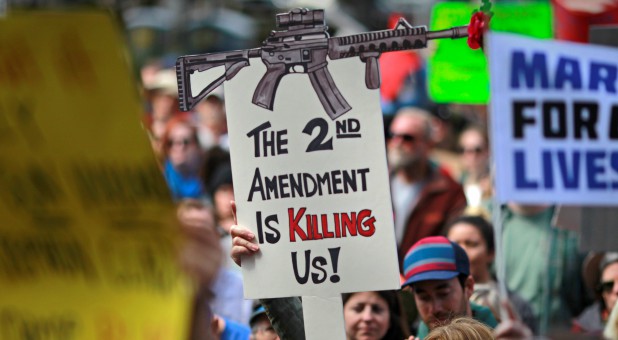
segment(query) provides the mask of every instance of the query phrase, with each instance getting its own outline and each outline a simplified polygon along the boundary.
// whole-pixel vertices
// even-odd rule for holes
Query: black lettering
[[[264,242],[263,232],[262,221],[262,213],[259,211],[257,211],[256,214],[256,219],[258,234],[258,242],[259,244],[263,244]]]
[[[537,107],[535,101],[514,101],[513,104],[513,137],[517,139],[523,139],[524,135],[524,128],[526,124],[534,124],[536,120],[532,117],[526,116],[524,114],[525,109]]]
[[[288,154],[287,143],[288,145],[288,139],[284,138],[287,134],[287,130],[281,130],[277,131],[277,154]]]
[[[263,201],[267,199],[266,198],[264,192],[262,180],[260,173],[259,168],[256,168],[254,173],[254,177],[252,182],[251,189],[249,194],[248,201],[251,202],[253,198],[253,194],[256,192],[259,192]]]
[[[356,192],[357,188],[356,179],[356,171],[354,170],[349,171],[344,171],[343,173],[344,189],[344,193],[348,193],[349,192],[348,188],[351,188],[353,192]]]
[[[306,152],[309,152],[325,150],[333,150],[332,137],[325,141],[328,133],[328,124],[325,119],[319,118],[314,118],[308,122],[302,132],[306,134],[311,135],[314,129],[317,128],[319,129],[318,135],[311,141],[306,150]]]
[[[321,274],[319,273],[313,273],[311,274],[313,283],[318,284],[320,284],[327,280],[327,273],[325,269],[323,268],[327,263],[326,259],[324,257],[318,256],[313,259],[312,264],[313,268],[321,272]]]
[[[259,133],[262,131],[271,127],[271,125],[269,121],[267,121],[247,133],[247,137],[253,137],[254,139],[254,157],[260,157],[260,146]]]
[[[609,125],[609,131],[608,135],[610,140],[614,140],[618,139],[618,105],[613,105],[611,109],[611,115]]]
[[[339,184],[343,183],[342,182],[341,175],[341,171],[339,170],[332,170],[331,173],[333,192],[335,194],[340,194],[344,191],[340,188]]]
[[[339,134],[346,134],[347,132],[347,125],[345,120],[338,120],[340,121],[336,121],[336,133]]]
[[[559,102],[547,101],[542,104],[543,120],[543,135],[549,139],[565,139],[567,136],[567,129],[566,106],[564,102]]]
[[[270,151],[270,155],[275,155],[275,131],[262,131],[263,145],[263,155],[268,156],[269,154],[269,149]],[[270,139],[269,137],[270,134]]]
[[[311,250],[306,250],[305,253],[305,270],[303,275],[300,275],[299,272],[297,262],[297,252],[291,252],[293,270],[296,281],[300,284],[306,284],[309,278],[310,260],[310,258]]]
[[[275,225],[278,225],[278,216],[275,214],[268,216],[265,220],[266,227],[272,232],[266,232],[266,241],[271,244],[274,244],[278,242],[280,238],[280,232],[271,224],[275,223]]]
[[[363,192],[367,191],[367,184],[365,175],[368,173],[369,173],[370,169],[369,168],[365,168],[363,169],[358,169],[358,173],[361,177],[361,189]]]
[[[265,177],[264,180],[265,180],[266,192],[267,199],[271,200],[271,193],[273,194],[275,198],[279,198],[278,190],[277,189],[277,176],[273,176],[272,178]]]
[[[290,184],[292,193],[292,197],[304,197],[304,195],[302,183],[302,173],[298,173],[294,175],[290,175]]]
[[[332,192],[330,184],[330,178],[328,175],[328,173],[323,174],[325,175],[317,175],[317,179],[319,192],[319,195],[323,195],[322,187],[323,188],[324,184],[328,190],[328,194],[332,194]]]
[[[281,198],[288,198],[290,197],[290,193],[285,189],[289,187],[288,179],[289,181],[289,175],[280,175],[282,176],[278,176],[278,184]]]
[[[596,127],[598,122],[598,104],[594,102],[583,102],[575,101],[574,104],[574,135],[575,139],[582,139],[584,130],[585,130],[589,139],[593,140],[598,138],[597,131]]]
[[[305,193],[306,197],[311,197],[317,192],[318,188],[318,186],[315,180],[311,175],[307,173],[303,173],[303,182],[305,190]],[[309,189],[309,183],[312,183],[312,190]]]
[[[0,235],[0,277],[5,277],[11,280],[35,280],[44,275],[50,274],[64,277],[79,278],[90,280],[96,278],[95,267],[87,252],[77,240],[51,238],[47,236],[37,237],[11,237]]]

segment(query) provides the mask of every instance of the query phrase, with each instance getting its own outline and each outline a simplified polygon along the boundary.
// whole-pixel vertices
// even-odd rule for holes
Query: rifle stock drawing
[[[468,37],[467,25],[438,31],[427,31],[425,26],[412,27],[405,19],[400,18],[397,27],[391,30],[383,30],[339,37],[329,37],[325,23],[323,10],[295,9],[287,13],[277,14],[276,24],[279,31],[272,31],[259,48],[218,53],[182,56],[176,60],[176,69],[179,89],[180,109],[187,112],[211,92],[225,81],[231,79],[244,67],[250,65],[250,59],[259,57],[268,69],[257,85],[252,100],[254,104],[269,110],[273,109],[275,96],[279,82],[288,73],[306,73],[321,103],[329,117],[333,120],[352,109],[338,89],[327,67],[328,59],[335,60],[344,58],[359,57],[366,65],[365,84],[368,89],[377,89],[381,86],[378,59],[381,53],[404,50],[425,48],[429,39],[456,38]],[[225,66],[225,73],[196,94],[191,91],[191,75],[220,66]]]

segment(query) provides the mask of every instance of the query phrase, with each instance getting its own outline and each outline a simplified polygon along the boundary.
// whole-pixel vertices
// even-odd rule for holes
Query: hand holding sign
[[[307,333],[318,330],[327,331],[321,324],[338,320],[340,324],[328,329],[327,339],[339,327],[343,337],[343,313],[340,293],[350,291],[364,291],[399,288],[398,266],[395,247],[383,132],[377,91],[368,91],[362,82],[362,63],[339,63],[330,69],[342,90],[348,90],[347,98],[356,109],[337,121],[331,121],[325,115],[318,98],[305,98],[311,87],[304,77],[285,77],[278,90],[281,100],[273,113],[250,104],[251,90],[265,68],[259,64],[246,69],[226,85],[228,119],[236,201],[239,206],[236,225],[230,230],[233,238],[232,257],[236,263],[242,263],[246,297],[265,298],[303,296],[303,312]],[[301,101],[306,102],[301,108],[296,104]]]
[[[232,238],[232,242],[231,257],[238,266],[242,266],[241,261],[242,257],[251,256],[259,250],[259,246],[251,241],[255,240],[255,235],[248,229],[242,226],[237,225],[236,209],[236,205],[234,201],[229,204],[231,204],[234,217],[234,225],[230,229],[230,233]]]

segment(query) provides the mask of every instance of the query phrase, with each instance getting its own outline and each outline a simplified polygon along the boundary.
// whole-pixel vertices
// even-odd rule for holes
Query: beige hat
[[[150,91],[154,91],[176,97],[178,96],[178,88],[176,76],[176,73],[174,69],[164,69],[157,72],[154,77],[151,83],[147,84],[144,84],[145,89]]]

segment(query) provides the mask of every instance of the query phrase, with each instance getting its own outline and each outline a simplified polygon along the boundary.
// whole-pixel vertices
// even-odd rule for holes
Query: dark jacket
[[[429,178],[423,187],[416,205],[412,211],[408,219],[401,244],[398,250],[400,267],[403,262],[404,255],[417,241],[425,237],[441,235],[443,233],[443,229],[449,221],[457,217],[462,213],[466,206],[466,200],[464,192],[460,184],[455,181],[446,172],[432,166]]]

